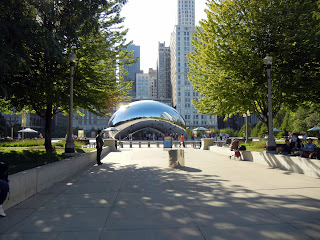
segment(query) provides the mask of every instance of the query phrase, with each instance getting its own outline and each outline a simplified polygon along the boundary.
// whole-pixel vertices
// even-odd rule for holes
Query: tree
[[[246,132],[246,125],[243,125],[239,131],[238,133],[238,137],[242,137],[245,136]],[[249,123],[248,126],[248,137],[249,139],[252,134],[252,130],[253,128],[252,124]]]
[[[317,107],[307,107],[303,106],[305,107],[299,107],[298,110],[293,113],[292,119],[293,131],[301,134],[307,132],[307,130],[315,126],[320,126],[320,113]]]
[[[285,131],[285,135],[288,135],[289,132],[293,133],[292,117],[292,113],[291,111],[287,111],[282,121],[281,128],[280,126],[281,130]]]
[[[200,98],[192,100],[200,113],[223,116],[237,114],[249,111],[254,112],[263,123],[268,124],[267,78],[263,59],[269,52],[273,58],[272,85],[273,117],[284,105],[294,110],[301,102],[309,101],[311,97],[315,102],[320,103],[319,73],[320,43],[319,21],[313,13],[320,11],[314,0],[290,0],[286,1],[274,0],[221,0],[221,1],[208,1],[207,19],[201,21],[192,40],[195,49],[188,56],[190,64],[189,78],[192,82],[195,90],[201,94]]]
[[[119,0],[109,1],[105,0],[77,1],[51,1],[33,0],[25,1],[20,5],[21,1],[6,0],[1,5],[1,25],[5,30],[2,45],[13,51],[10,41],[12,39],[18,43],[19,51],[14,53],[14,57],[3,55],[5,63],[17,58],[17,66],[12,68],[6,64],[1,65],[2,77],[1,82],[10,87],[12,94],[10,99],[2,99],[2,104],[9,108],[22,109],[33,111],[46,120],[45,131],[45,146],[48,152],[52,149],[51,140],[51,128],[53,116],[59,112],[68,110],[69,88],[69,64],[66,56],[71,51],[75,51],[78,57],[75,68],[74,83],[74,108],[82,108],[100,115],[105,115],[116,103],[125,99],[129,86],[123,83],[123,65],[130,63],[131,54],[124,50],[127,45],[125,37],[127,31],[118,26],[124,21],[120,16],[120,10],[127,0]],[[12,18],[13,15],[19,17],[18,24],[16,18]],[[10,8],[11,4],[15,4],[16,8]],[[21,31],[24,35],[17,35]],[[12,29],[13,24],[17,29]]]

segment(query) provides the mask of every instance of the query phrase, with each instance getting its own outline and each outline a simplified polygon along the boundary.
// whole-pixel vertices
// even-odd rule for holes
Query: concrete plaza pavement
[[[226,156],[207,151],[189,148],[185,148],[185,157],[186,167],[179,169],[168,168],[168,152],[157,148],[127,148],[111,153],[103,159],[104,164],[100,166],[92,166],[70,179],[60,182],[16,206],[7,210],[7,217],[0,219],[0,240],[25,239],[53,239],[60,239],[120,240],[125,239],[154,240],[193,240],[273,239],[281,240],[294,239],[320,239],[320,180],[303,175],[270,168],[251,162],[231,160]]]

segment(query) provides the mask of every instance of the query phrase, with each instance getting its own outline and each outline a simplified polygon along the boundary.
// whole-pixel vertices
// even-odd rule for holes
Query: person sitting
[[[288,155],[293,153],[293,147],[290,142],[289,139],[285,139],[285,144],[277,149],[277,152],[282,154],[284,155]]]
[[[318,146],[319,147],[317,147],[315,155],[316,159],[320,159],[320,138],[319,136],[317,140]]]
[[[309,138],[308,137],[307,142],[304,146],[302,154],[299,156],[303,157],[312,158],[312,157],[316,152],[317,148],[316,144],[313,143],[311,138]]]
[[[298,134],[296,133],[294,133],[292,137],[291,143],[292,147],[296,150],[302,149],[302,146],[303,148],[302,142],[299,138]]]

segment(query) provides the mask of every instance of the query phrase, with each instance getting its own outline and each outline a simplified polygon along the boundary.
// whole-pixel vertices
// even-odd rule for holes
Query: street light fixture
[[[272,58],[268,53],[264,59],[264,64],[266,65],[268,81],[268,134],[267,151],[275,151],[276,149],[276,143],[274,138],[273,127],[272,105],[272,99],[271,82],[271,78],[272,62]]]
[[[70,91],[69,102],[69,106],[68,125],[68,130],[66,143],[65,148],[65,155],[72,156],[75,154],[75,146],[73,138],[73,75],[74,67],[76,59],[76,54],[73,52],[72,52],[68,54],[68,59],[70,63],[70,85],[69,89]]]

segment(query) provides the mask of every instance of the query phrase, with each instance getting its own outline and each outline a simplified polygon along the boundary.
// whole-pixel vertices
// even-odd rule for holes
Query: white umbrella
[[[121,130],[115,127],[109,127],[103,130],[104,131],[119,131]]]
[[[30,128],[27,128],[23,129],[17,132],[26,133],[37,133],[39,132],[35,130]]]
[[[208,131],[209,129],[202,127],[198,127],[194,129],[192,130],[194,131]]]

